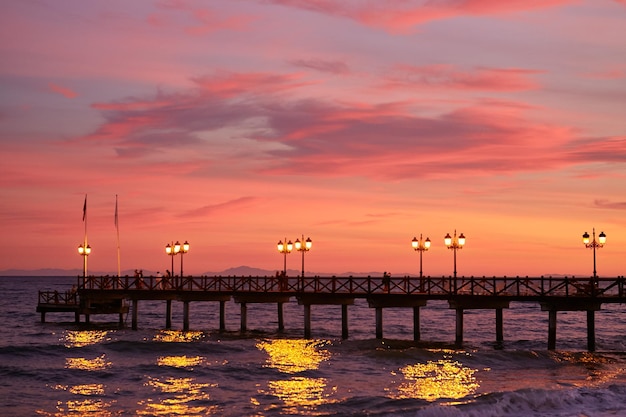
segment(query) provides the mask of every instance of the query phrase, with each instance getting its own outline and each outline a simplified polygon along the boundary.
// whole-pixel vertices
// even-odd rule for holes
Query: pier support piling
[[[346,304],[342,304],[342,338],[347,340],[348,336],[348,305]]]
[[[414,341],[420,341],[421,337],[420,330],[420,307],[414,305],[413,310],[414,332]]]
[[[283,304],[282,302],[278,302],[277,304],[278,322],[278,331],[281,332],[284,330],[283,308]]]
[[[138,300],[133,298],[132,303],[132,330],[137,330],[138,328]]]
[[[496,310],[495,308],[496,318],[496,342],[498,343],[502,343],[504,339],[503,332],[503,309],[501,308],[497,308]]]
[[[376,307],[375,309],[376,323],[376,338],[378,339],[382,339],[383,337],[383,308],[381,307]]]
[[[595,310],[587,310],[587,327],[588,349],[589,352],[594,352],[596,348],[595,343]]]
[[[241,318],[240,329],[241,333],[246,332],[247,328],[247,303],[243,302],[240,305]]]
[[[190,302],[188,301],[184,301],[183,304],[183,331],[188,331],[189,329],[189,312]]]
[[[457,308],[456,311],[456,334],[455,343],[457,347],[461,347],[463,343],[463,320],[464,312],[462,308]]]
[[[547,302],[541,303],[541,310],[549,312],[548,345],[549,350],[556,350],[556,338],[557,316],[557,311],[586,311],[587,315],[587,347],[590,352],[595,351],[595,311],[601,310],[601,303],[597,300],[589,300],[583,298],[579,299],[574,299],[556,302]]]
[[[225,305],[226,301],[222,300],[220,300],[220,319],[219,328],[222,332],[226,330],[225,321]]]
[[[304,307],[304,338],[309,339],[311,336],[311,305],[309,304],[305,304]]]
[[[91,307],[91,302],[88,298],[85,302],[85,307],[86,312],[85,317],[85,322],[86,324],[90,324],[90,316],[89,311]]]
[[[172,316],[172,301],[173,300],[170,299],[166,300],[166,319],[165,328],[167,329],[171,329],[172,325],[171,314]]]
[[[556,340],[557,318],[557,310],[549,310],[549,317],[548,340],[548,350],[555,350],[556,346]]]

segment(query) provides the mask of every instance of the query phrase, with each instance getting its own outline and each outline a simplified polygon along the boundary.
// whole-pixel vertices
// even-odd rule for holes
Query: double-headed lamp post
[[[420,256],[420,278],[424,277],[423,276],[422,263],[422,255],[424,251],[428,251],[431,245],[431,241],[428,237],[424,240],[423,241],[422,234],[420,234],[420,236],[419,241],[415,236],[412,241],[412,246],[414,250],[419,252]]]
[[[447,233],[444,239],[444,242],[448,249],[453,250],[454,254],[454,267],[455,289],[456,287],[456,279],[457,275],[456,260],[456,254],[457,250],[461,250],[465,243],[465,237],[462,232],[458,237],[455,229],[454,233],[454,237],[451,237],[449,233]]]
[[[592,233],[592,239],[590,242],[590,236],[586,231],[582,236],[585,247],[593,249],[593,279],[597,278],[596,263],[596,248],[602,248],[606,242],[606,234],[603,232],[600,233],[596,242],[595,228],[593,228]]]
[[[293,249],[293,244],[291,241],[287,241],[287,238],[285,238],[284,244],[283,241],[279,241],[277,245],[278,252],[284,254],[284,264],[283,275],[286,276],[286,257]]]
[[[302,252],[302,277],[304,277],[304,258],[305,252],[307,252],[311,249],[312,245],[312,241],[310,238],[304,239],[304,235],[302,235],[302,241],[296,238],[295,245],[296,250]]]
[[[174,271],[174,257],[178,252],[180,249],[180,244],[177,242],[175,245],[172,241],[172,244],[168,243],[165,248],[166,254],[171,257],[171,276],[175,276]],[[176,248],[176,245],[178,245],[178,248]]]
[[[189,243],[186,241],[181,245],[179,247],[179,252],[181,256],[181,262],[180,271],[181,279],[183,276],[183,262],[184,254],[188,252],[190,247]],[[176,244],[178,245],[178,241]]]
[[[79,255],[83,256],[83,277],[84,279],[87,275],[87,258],[91,252],[91,248],[86,242],[83,244],[79,245],[78,250]]]

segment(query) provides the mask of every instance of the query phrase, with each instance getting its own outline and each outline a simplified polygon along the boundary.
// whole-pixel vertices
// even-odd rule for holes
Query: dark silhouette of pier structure
[[[463,345],[463,319],[465,310],[495,310],[495,338],[498,343],[503,342],[503,311],[509,307],[510,302],[537,302],[543,311],[548,311],[548,349],[554,350],[556,346],[557,313],[561,311],[587,311],[587,347],[589,351],[595,351],[595,313],[605,303],[626,303],[625,276],[612,278],[548,277],[368,277],[267,277],[263,276],[135,277],[90,276],[79,277],[76,289],[63,293],[55,291],[40,291],[37,309],[43,323],[47,312],[74,312],[77,323],[83,315],[87,324],[93,314],[119,314],[120,325],[123,325],[123,315],[129,311],[128,300],[132,307],[132,329],[138,329],[140,304],[142,300],[166,300],[165,327],[171,328],[171,302],[183,302],[183,331],[190,330],[189,306],[191,302],[220,302],[220,330],[225,331],[225,303],[231,300],[240,305],[241,331],[246,332],[248,305],[256,303],[277,303],[278,330],[284,330],[283,305],[295,297],[304,310],[304,338],[311,338],[311,309],[313,305],[342,305],[342,338],[348,338],[348,308],[358,298],[366,299],[370,308],[375,308],[375,330],[377,338],[383,339],[383,308],[401,307],[413,309],[414,341],[420,341],[420,308],[426,307],[429,300],[446,300],[456,312],[456,346]]]

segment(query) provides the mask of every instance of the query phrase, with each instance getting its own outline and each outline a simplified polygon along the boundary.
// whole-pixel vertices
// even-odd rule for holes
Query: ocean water
[[[362,299],[349,308],[349,339],[341,340],[341,306],[312,306],[312,339],[303,339],[303,308],[294,301],[284,305],[285,331],[278,334],[276,304],[248,304],[248,332],[240,333],[239,305],[226,303],[226,332],[219,332],[219,302],[191,302],[191,332],[182,332],[182,303],[172,302],[172,330],[165,330],[165,301],[141,302],[139,310],[139,330],[118,326],[118,315],[92,316],[92,325],[74,324],[72,313],[49,313],[43,325],[36,310],[38,289],[66,291],[76,282],[73,277],[0,277],[0,317],[4,324],[0,337],[0,415],[5,416],[438,416],[626,416],[626,306],[606,304],[596,315],[596,353],[586,353],[586,312],[562,312],[558,314],[557,351],[547,351],[548,314],[532,303],[513,303],[504,313],[504,344],[495,345],[495,313],[491,310],[465,311],[463,349],[454,348],[455,314],[445,302],[430,301],[421,311],[421,342],[413,342],[412,309],[384,309],[384,340],[375,339],[375,314]]]

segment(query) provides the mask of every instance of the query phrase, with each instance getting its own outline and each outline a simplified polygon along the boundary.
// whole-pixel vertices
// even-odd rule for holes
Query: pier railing
[[[38,304],[41,305],[45,304],[56,305],[78,305],[79,301],[77,292],[71,290],[62,292],[56,291],[39,291],[38,298]]]
[[[294,278],[250,276],[151,277],[120,277],[92,276],[78,279],[78,290],[102,290],[133,291],[137,290],[160,291],[191,291],[225,293],[259,293],[328,294],[363,296],[376,294],[415,295],[438,296],[445,297],[460,295],[523,298],[563,297],[588,297],[610,299],[626,298],[625,286],[626,280],[624,276],[609,278],[553,277],[488,277],[412,277],[317,277]],[[51,297],[40,292],[40,297]],[[63,297],[60,293],[54,296]]]

